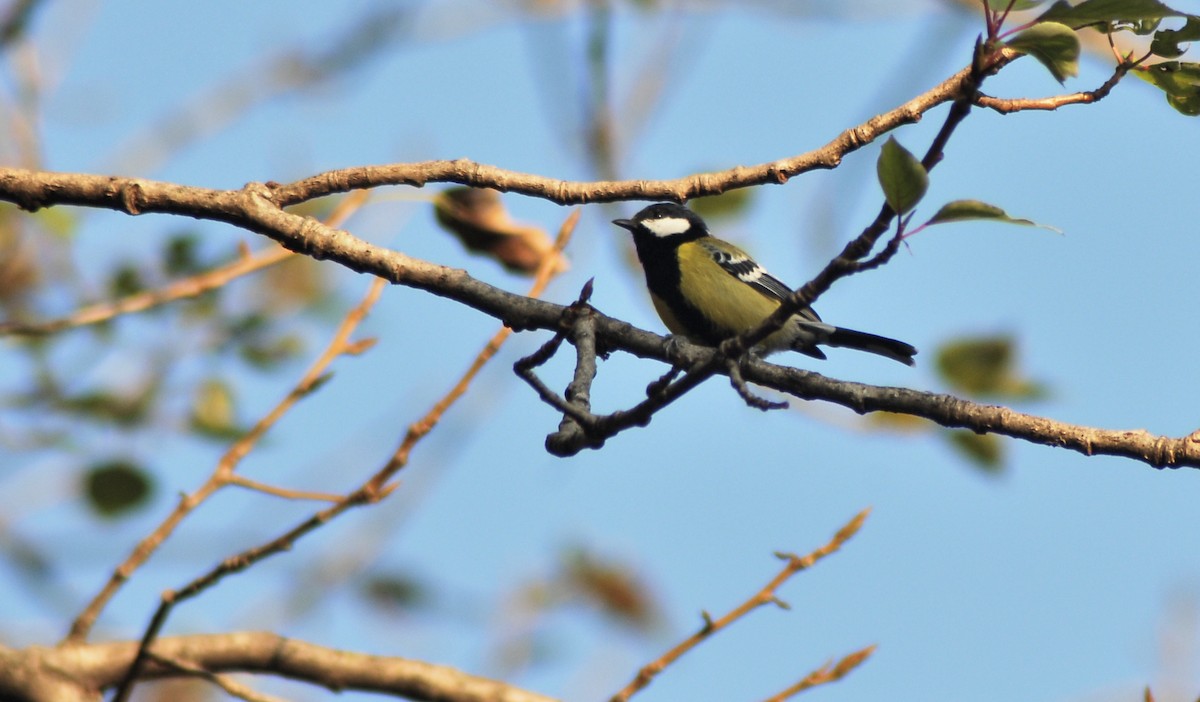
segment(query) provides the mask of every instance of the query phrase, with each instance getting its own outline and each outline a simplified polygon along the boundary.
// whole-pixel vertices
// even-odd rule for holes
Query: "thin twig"
[[[166,591],[139,643],[138,651],[117,689],[112,702],[126,702],[146,662],[150,650],[176,604],[198,595],[230,575],[244,570],[266,558],[290,550],[299,539],[352,508],[377,502],[387,497],[398,485],[386,482],[406,465],[411,449],[433,428],[449,406],[465,393],[471,381],[487,361],[494,355],[512,330],[504,328],[491,339],[462,378],[422,419],[410,427],[400,447],[384,466],[359,487],[329,507],[319,511],[274,539],[227,558],[215,568],[193,580],[178,591]],[[530,292],[531,296],[540,295],[560,265],[560,254],[570,238],[581,212],[577,210],[570,214],[560,230],[554,246],[544,257]],[[346,319],[364,316],[378,295],[383,279],[375,278],[367,297]]]
[[[295,254],[277,245],[273,245],[259,252],[241,255],[233,262],[200,274],[173,282],[160,289],[142,291],[113,301],[106,301],[86,306],[66,316],[50,320],[34,322],[9,321],[0,323],[0,335],[27,336],[44,336],[70,329],[107,321],[117,316],[146,310],[174,301],[197,296],[203,293],[223,286],[234,279],[281,262]]]
[[[1042,98],[1005,99],[979,94],[974,101],[977,105],[991,109],[1002,114],[1007,114],[1027,110],[1055,110],[1066,105],[1094,103],[1106,98],[1127,73],[1147,59],[1152,54],[1147,54],[1136,61],[1121,60],[1116,67],[1112,75],[1100,86],[1093,90]]]
[[[455,386],[444,396],[419,420],[410,426],[405,436],[389,461],[367,484],[370,489],[381,489],[395,474],[406,466],[413,447],[434,428],[448,408],[464,394],[475,377],[512,333],[511,327],[501,327],[476,357]],[[534,282],[527,296],[535,299],[540,296],[559,267],[559,258],[574,231],[582,212],[577,208],[569,215],[560,228],[553,247],[540,263]]]
[[[739,359],[726,359],[725,364],[728,377],[732,386],[739,395],[748,406],[765,411],[788,408],[789,404],[785,401],[771,401],[757,395],[750,390],[741,372]]]
[[[84,307],[65,317],[38,322],[0,322],[0,335],[43,336],[78,327],[104,322],[120,315],[144,311],[174,301],[197,296],[225,285],[237,278],[282,262],[296,254],[278,245],[274,245],[255,253],[243,253],[234,261],[214,269],[172,282],[159,289],[142,291],[116,300],[102,302]],[[325,220],[327,226],[338,227],[365,202],[368,196],[367,191],[356,191],[339,201],[335,208]]]
[[[244,435],[234,442],[222,457],[205,483],[192,493],[182,497],[172,512],[149,534],[138,543],[130,554],[113,572],[106,583],[74,620],[64,641],[77,643],[85,639],[105,606],[137,569],[141,567],[187,516],[212,495],[230,482],[239,463],[291,407],[314,390],[324,376],[325,371],[332,361],[352,347],[348,339],[379,296],[386,282],[377,277],[364,300],[345,317],[328,346],[285,397]],[[343,210],[339,216],[344,216],[349,210]]]
[[[867,256],[890,225],[896,214],[885,201],[874,220],[813,278],[798,289],[755,329],[721,343],[721,351],[728,357],[738,357],[783,327],[796,312],[811,305],[838,280],[863,270],[861,259]],[[972,63],[959,83],[949,111],[939,131],[935,136],[921,161],[925,171],[930,171],[943,159],[945,147],[953,133],[969,113],[983,80],[1006,62],[1005,51],[987,52],[978,40],[974,50]],[[873,268],[889,259],[895,252],[895,248],[883,251],[883,257],[871,264]],[[899,241],[894,239],[893,244],[898,248]]]
[[[763,702],[782,702],[802,692],[815,687],[840,680],[863,663],[871,656],[876,649],[876,645],[871,645],[847,655],[835,663],[831,661],[810,673],[795,684],[768,698]]]
[[[642,668],[630,682],[611,698],[609,702],[625,702],[648,685],[662,671],[692,649],[757,608],[769,604],[785,605],[775,594],[779,587],[797,573],[813,566],[816,562],[833,553],[857,533],[869,513],[869,507],[857,514],[824,545],[802,557],[791,554],[775,554],[787,562],[781,571],[756,593],[723,616],[714,620],[707,613],[703,613],[703,624],[699,630]]]
[[[214,673],[181,659],[164,656],[151,652],[149,658],[159,664],[186,674],[203,679],[216,685],[231,696],[250,702],[288,702],[282,698],[258,692],[240,683],[228,676]]]
[[[237,473],[229,474],[227,483],[265,494],[292,500],[302,500],[326,502],[334,503],[340,500],[343,496],[339,494],[300,490],[275,486],[267,484],[247,478]]]

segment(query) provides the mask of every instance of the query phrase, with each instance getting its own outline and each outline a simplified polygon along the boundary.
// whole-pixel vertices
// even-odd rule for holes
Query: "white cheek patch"
[[[649,219],[642,222],[643,226],[657,237],[661,238],[684,233],[691,227],[691,223],[686,218],[672,217],[657,219]]]

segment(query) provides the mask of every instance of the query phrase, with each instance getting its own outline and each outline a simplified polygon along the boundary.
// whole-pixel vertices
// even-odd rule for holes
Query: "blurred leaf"
[[[492,654],[493,664],[500,673],[498,677],[507,678],[516,676],[520,671],[535,666],[544,666],[549,663],[562,660],[564,651],[569,648],[546,631],[536,630],[522,632],[503,641]]]
[[[41,275],[32,250],[25,242],[19,230],[10,226],[7,221],[0,220],[0,301],[11,304],[20,302],[33,292],[40,281]]]
[[[306,200],[286,207],[288,213],[304,216],[323,221],[330,215],[341,201],[347,196],[343,194],[337,194]]]
[[[956,390],[978,397],[1002,397],[1008,399],[1036,399],[1045,395],[1045,390],[1043,386],[1020,377],[1015,367],[1015,341],[1007,336],[967,338],[949,342],[939,348],[936,359],[937,368],[943,380]]]
[[[177,678],[157,681],[148,681],[138,684],[138,693],[135,698],[142,702],[213,702],[218,699],[214,691],[219,690],[218,687],[200,678]],[[219,700],[227,700],[231,697],[222,695]]]
[[[386,574],[373,576],[366,581],[363,588],[364,595],[376,604],[399,609],[409,610],[418,609],[428,605],[431,596],[426,585],[411,574],[400,572],[393,572]]]
[[[255,311],[247,314],[235,317],[229,320],[228,324],[227,333],[232,337],[239,337],[257,334],[262,332],[268,329],[271,318],[267,315],[259,311]]]
[[[881,429],[909,433],[925,432],[933,429],[935,425],[926,419],[909,414],[882,411],[869,413],[865,418],[868,425]]]
[[[1047,0],[986,0],[989,9],[996,11],[1005,11],[1009,6],[1012,1],[1012,6],[1011,11],[1016,12],[1024,11],[1043,4]]]
[[[914,208],[927,191],[929,180],[926,170],[915,156],[896,141],[894,137],[890,137],[883,145],[877,164],[877,176],[888,204],[896,214],[902,215]]]
[[[209,379],[200,384],[194,397],[191,416],[191,427],[199,433],[212,438],[223,439],[236,438],[241,433],[236,424],[234,396],[231,387],[220,379]]]
[[[727,191],[719,195],[708,197],[697,198],[689,201],[689,207],[706,220],[711,220],[738,216],[744,213],[753,200],[754,188],[740,188]]]
[[[981,201],[964,199],[952,201],[942,206],[934,216],[927,222],[925,226],[955,222],[970,221],[983,221],[987,220],[1025,226],[1034,226],[1058,232],[1056,228],[1038,223],[1028,219],[1016,218],[1009,215],[1001,208]]]
[[[532,274],[537,270],[544,256],[552,251],[553,243],[542,228],[515,223],[504,208],[498,192],[494,190],[466,187],[454,187],[443,191],[434,198],[435,217],[441,226],[456,236],[468,250],[485,254],[501,263],[507,269],[515,273]],[[566,258],[560,256],[555,273],[567,270]]]
[[[298,335],[292,334],[286,334],[275,338],[265,339],[254,339],[248,340],[240,345],[238,351],[241,358],[254,367],[264,370],[273,369],[282,363],[299,355],[304,349],[304,343]]]
[[[108,286],[110,295],[114,297],[125,297],[142,291],[146,287],[141,272],[131,263],[123,263],[111,274]]]
[[[45,581],[51,579],[54,574],[54,563],[49,557],[41,552],[35,544],[10,532],[0,534],[0,548],[9,562],[17,572],[33,581]]]
[[[1040,22],[1005,42],[1011,48],[1033,57],[1045,66],[1059,83],[1063,83],[1067,77],[1072,77],[1078,74],[1078,61],[1080,54],[1080,42],[1074,30],[1063,24],[1055,22]]]
[[[652,628],[662,618],[648,588],[630,565],[609,560],[602,560],[582,549],[574,549],[564,555],[564,585],[582,599],[597,605],[604,614],[617,621],[643,631]]]
[[[1143,68],[1135,69],[1133,74],[1163,90],[1166,94],[1168,103],[1179,112],[1188,116],[1200,116],[1200,64],[1175,61],[1166,61]]]
[[[125,459],[118,459],[97,464],[87,469],[84,478],[85,496],[90,507],[99,515],[106,518],[116,517],[131,510],[145,505],[152,491],[152,484],[149,474],[139,465]]]
[[[1005,454],[1004,445],[1000,437],[994,434],[978,434],[965,430],[953,430],[945,433],[951,445],[962,455],[968,459],[976,466],[990,473],[999,473],[1003,468]]]
[[[168,275],[174,276],[191,275],[200,271],[202,267],[197,258],[198,237],[192,232],[183,232],[174,235],[169,238],[163,253],[164,269]]]
[[[269,310],[278,311],[312,306],[322,300],[327,294],[329,289],[326,268],[317,261],[306,256],[290,256],[280,263],[267,267],[257,279],[262,297],[266,302],[266,306]]]
[[[120,394],[107,390],[96,390],[60,399],[57,406],[68,412],[127,427],[139,425],[146,420],[149,410],[157,392],[157,384],[148,384],[143,388],[130,394]]]
[[[75,211],[69,208],[59,207],[50,207],[39,210],[34,214],[40,226],[54,237],[65,240],[72,238],[79,225],[79,218]]]

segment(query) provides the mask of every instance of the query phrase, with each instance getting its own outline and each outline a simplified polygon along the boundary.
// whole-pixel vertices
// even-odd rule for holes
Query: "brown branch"
[[[824,545],[802,557],[791,554],[776,554],[787,562],[782,570],[756,593],[723,616],[714,620],[707,613],[703,614],[704,623],[698,631],[664,653],[657,659],[643,667],[629,683],[611,698],[609,702],[626,702],[635,694],[646,687],[656,676],[686,653],[759,607],[769,604],[785,605],[775,594],[779,587],[797,573],[813,566],[816,562],[840,549],[842,545],[858,532],[870,511],[866,509],[857,514]]]
[[[197,677],[210,682],[219,687],[230,696],[251,702],[288,702],[280,698],[260,693],[240,683],[225,675],[214,673],[202,667],[186,661],[157,654],[151,652],[150,657],[155,663],[191,676]]]
[[[679,381],[655,384],[656,391],[632,409],[601,416],[592,414],[589,406],[578,406],[550,390],[534,373],[534,368],[546,362],[557,347],[557,341],[545,346],[537,353],[516,363],[513,370],[536,390],[543,400],[563,413],[564,418],[559,431],[547,437],[546,449],[556,456],[571,456],[585,448],[600,448],[609,437],[626,429],[647,424],[653,414],[698,385],[723,367],[734,389],[749,406],[764,410],[787,408],[787,403],[771,402],[754,394],[747,386],[741,372],[740,364],[750,349],[783,327],[797,311],[809,305],[841,278],[878,267],[888,262],[898,250],[907,220],[902,218],[895,234],[878,254],[864,261],[897,214],[885,201],[874,220],[811,280],[795,292],[756,328],[722,342],[718,355],[695,367]],[[945,148],[952,134],[969,113],[979,85],[997,61],[997,53],[987,54],[977,42],[969,75],[959,86],[960,90],[942,126],[928,148],[921,162],[926,171],[933,169],[943,158]],[[576,338],[582,325],[591,323],[586,311],[577,302],[562,318]],[[584,368],[583,353],[577,339],[572,338],[578,349],[577,374]]]
[[[847,276],[882,265],[894,256],[902,239],[901,230],[879,254],[865,262],[861,261],[873,250],[882,234],[886,233],[897,214],[885,200],[874,220],[813,278],[796,290],[755,329],[721,343],[722,353],[728,357],[740,358],[750,349],[783,327],[794,314],[813,303],[837,281]],[[957,85],[957,92],[952,95],[953,103],[941,127],[926,151],[921,163],[926,172],[930,171],[944,158],[944,150],[951,136],[969,113],[983,80],[1011,60],[1005,50],[989,51],[978,39],[974,48],[972,64],[965,70],[965,75]]]
[[[176,214],[226,222],[268,235],[277,219],[271,211],[319,197],[347,191],[391,185],[423,186],[432,182],[445,182],[515,192],[564,204],[659,199],[680,201],[756,185],[779,184],[810,170],[836,168],[845,156],[900,126],[918,121],[927,111],[958,96],[976,68],[969,66],[914,99],[846,130],[824,146],[807,153],[754,166],[739,166],[721,171],[696,174],[673,180],[645,180],[574,182],[507,170],[463,159],[360,167],[325,172],[290,184],[249,185],[239,191],[205,189],[143,179],[33,171],[0,167],[0,200],[10,201],[31,212],[46,206],[66,204],[113,209],[131,214],[154,212]],[[992,73],[1020,55],[1005,48],[993,54],[985,68]],[[289,247],[304,254],[316,252]]]
[[[1144,430],[1109,430],[1068,423],[1020,412],[999,405],[986,405],[948,395],[893,387],[880,387],[829,378],[818,374],[759,361],[746,364],[742,372],[749,381],[785,392],[802,399],[827,401],[844,406],[860,414],[879,411],[894,412],[925,418],[945,427],[966,429],[979,433],[995,433],[1039,444],[1073,450],[1086,455],[1111,455],[1136,460],[1158,468],[1200,467],[1200,430],[1179,438],[1156,435]]]
[[[289,249],[320,259],[331,259],[351,269],[372,274],[463,303],[517,328],[559,330],[565,307],[503,291],[473,278],[464,271],[448,268],[367,243],[346,232],[283,210],[273,199],[280,189],[253,183],[238,191],[207,190],[145,180],[0,169],[0,200],[11,201],[30,211],[44,206],[70,204],[111,208],[130,213],[163,212],[227,222],[271,237]],[[742,369],[745,379],[807,399],[819,399],[842,404],[860,412],[884,410],[924,417],[945,426],[1000,433],[1037,443],[1068,448],[1090,455],[1098,453],[1128,457],[1159,467],[1200,467],[1200,433],[1180,438],[1156,436],[1143,431],[1108,431],[1065,423],[937,394],[848,383],[752,360]],[[693,346],[681,359],[667,353],[662,337],[633,328],[630,324],[595,313],[597,342],[606,348],[695,368],[712,361],[712,352]],[[566,195],[582,193],[650,197],[667,181],[645,183],[648,190],[599,191],[590,184],[576,184],[562,191]],[[537,180],[537,188],[526,181],[520,188],[507,181],[487,184],[511,190],[524,188],[534,194],[559,181]],[[352,186],[334,177],[330,192]],[[739,169],[729,172],[737,181]],[[1012,60],[1005,53],[997,61]]]
[[[235,279],[281,262],[295,254],[279,246],[274,245],[266,249],[252,254],[244,253],[236,260],[223,266],[186,278],[174,281],[159,289],[143,291],[115,300],[92,304],[62,318],[38,322],[0,322],[0,336],[7,335],[40,336],[59,332],[67,329],[108,321],[116,316],[143,311],[177,300],[193,297],[223,286]],[[366,201],[367,191],[357,191],[341,199],[325,221],[327,226],[338,227]]]
[[[863,663],[873,654],[876,645],[871,645],[847,655],[835,663],[830,662],[813,671],[804,678],[793,685],[768,698],[763,702],[782,702],[800,693],[812,688],[840,680]]]
[[[166,637],[155,642],[145,675],[157,679],[179,676],[178,671],[153,659],[180,661],[213,674],[241,672],[264,674],[308,682],[334,690],[359,690],[430,702],[551,702],[555,700],[495,680],[474,676],[453,668],[396,657],[379,656],[334,649],[265,632],[236,632],[217,634]],[[0,677],[0,698],[41,702],[95,701],[101,691],[117,685],[137,653],[137,642],[121,642],[10,649],[0,645],[0,666],[7,674]]]
[[[118,149],[107,168],[114,172],[149,172],[160,168],[168,158],[189,146],[225,128],[263,104],[327,84],[393,48],[395,39],[401,36],[410,25],[415,9],[390,4],[361,15],[322,44],[306,39],[271,56],[259,57],[235,69],[217,85],[204,89]]]
[[[148,535],[139,542],[131,553],[113,572],[106,583],[73,622],[65,642],[79,642],[86,638],[102,610],[125,582],[141,567],[187,516],[212,495],[230,482],[237,465],[292,406],[316,389],[330,363],[349,348],[349,337],[377,299],[383,288],[383,282],[376,278],[364,300],[345,317],[328,346],[285,397],[244,435],[234,442],[218,462],[217,466],[203,485],[190,494],[183,496],[172,512]]]
[[[120,315],[143,311],[173,301],[193,297],[222,286],[234,279],[278,263],[295,254],[279,246],[274,245],[260,252],[243,254],[237,260],[213,270],[173,282],[160,289],[143,291],[116,300],[102,302],[86,306],[69,315],[56,319],[37,322],[22,322],[14,321],[0,322],[0,335],[33,336],[43,336],[82,326],[104,322]]]
[[[1122,61],[1115,67],[1113,75],[1100,86],[1094,90],[1043,98],[1003,99],[980,94],[975,98],[975,104],[1005,114],[1028,110],[1055,110],[1066,105],[1095,103],[1109,95],[1114,87],[1122,80],[1129,71],[1141,63],[1145,57],[1136,61]]]
[[[236,486],[269,495],[291,500],[302,500],[334,503],[342,499],[342,495],[338,494],[301,490],[276,486],[271,485],[250,479],[236,473],[227,476],[227,484]]]
[[[179,603],[198,595],[228,576],[242,571],[268,557],[290,550],[298,540],[350,509],[383,500],[398,484],[386,485],[387,481],[406,465],[411,448],[433,428],[447,409],[465,393],[471,381],[511,333],[511,329],[502,329],[490,341],[458,383],[418,422],[411,426],[400,447],[384,466],[358,488],[274,539],[227,558],[210,571],[193,580],[178,591],[168,590],[162,594],[160,603],[142,637],[137,653],[117,688],[112,702],[126,702],[150,656],[151,648],[174,607]],[[577,210],[569,215],[560,230],[554,246],[543,258],[530,293],[535,296],[541,293],[554,273],[562,268],[560,256],[572,233],[581,213]],[[366,298],[347,317],[343,324],[345,335],[339,330],[340,345],[345,345],[345,337],[372,306],[381,289],[382,279],[376,277]]]
[[[512,327],[502,327],[488,342],[453,388],[444,396],[419,420],[410,426],[405,436],[389,461],[367,484],[376,491],[407,465],[413,447],[433,429],[450,406],[464,395],[472,381],[512,333]],[[572,235],[581,215],[582,210],[576,209],[567,218],[561,226],[552,249],[542,260],[528,294],[529,298],[539,298],[557,270],[561,270],[560,257]]]
[[[566,307],[514,294],[474,279],[463,270],[448,268],[367,243],[342,230],[326,227],[314,220],[280,210],[269,200],[270,190],[253,184],[240,191],[207,191],[166,184],[141,185],[142,181],[0,169],[0,199],[14,198],[28,206],[53,203],[98,204],[113,203],[136,212],[141,204],[152,203],[158,212],[170,210],[234,223],[272,237],[288,248],[322,259],[331,259],[351,269],[369,273],[463,303],[517,328],[559,330]],[[1200,467],[1200,434],[1179,438],[1156,436],[1143,431],[1109,431],[1080,426],[933,393],[862,385],[751,360],[742,369],[745,379],[802,398],[836,402],[860,412],[889,411],[923,417],[949,427],[999,433],[1037,443],[1068,448],[1089,455],[1100,453],[1131,458],[1159,467]],[[713,351],[681,343],[682,355],[668,355],[664,338],[595,312],[597,340],[604,347],[695,369],[712,360]]]

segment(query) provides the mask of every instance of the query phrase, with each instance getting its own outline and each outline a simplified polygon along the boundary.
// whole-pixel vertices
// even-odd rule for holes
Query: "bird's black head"
[[[684,206],[673,203],[657,203],[644,208],[631,219],[619,219],[612,222],[634,234],[635,240],[656,240],[681,243],[686,240],[694,239],[708,234],[707,226],[699,216]]]

